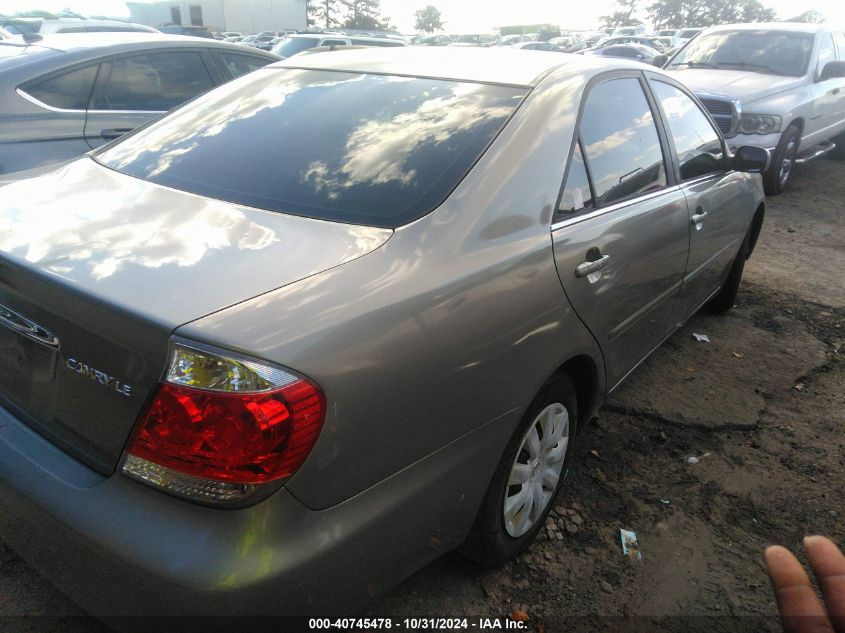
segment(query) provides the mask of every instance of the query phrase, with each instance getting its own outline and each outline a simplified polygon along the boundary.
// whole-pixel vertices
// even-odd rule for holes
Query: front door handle
[[[690,217],[690,221],[692,225],[696,227],[696,229],[700,229],[704,218],[709,214],[700,207],[696,209],[696,213]]]
[[[578,265],[575,270],[575,276],[578,278],[582,278],[587,277],[593,273],[603,270],[607,265],[610,258],[610,255],[605,255],[593,261],[586,261]]]
[[[131,131],[134,128],[115,128],[111,129],[105,129],[101,131],[101,135],[104,139],[111,140],[118,138],[123,135]]]

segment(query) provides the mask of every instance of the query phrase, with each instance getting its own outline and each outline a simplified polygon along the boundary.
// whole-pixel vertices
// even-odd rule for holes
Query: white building
[[[256,33],[267,30],[298,29],[306,29],[306,0],[160,0],[155,2],[126,2],[132,21],[154,27],[168,23],[199,26],[204,26],[213,32],[234,31],[248,33]]]

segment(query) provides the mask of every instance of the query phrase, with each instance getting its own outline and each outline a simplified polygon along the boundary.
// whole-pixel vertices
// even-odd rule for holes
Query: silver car
[[[156,33],[91,33],[48,35],[31,44],[15,40],[0,41],[0,175],[74,158],[145,123],[178,105],[224,82],[278,60],[271,54],[210,40]]]
[[[94,614],[262,614],[351,612],[444,552],[457,548],[484,564],[500,564],[528,547],[563,486],[574,441],[607,394],[699,307],[728,311],[763,222],[764,204],[760,175],[769,155],[761,148],[741,148],[732,156],[709,115],[684,87],[654,68],[622,60],[497,49],[430,48],[354,49],[277,63],[226,84],[118,141],[57,169],[32,172],[0,186],[0,536]]]

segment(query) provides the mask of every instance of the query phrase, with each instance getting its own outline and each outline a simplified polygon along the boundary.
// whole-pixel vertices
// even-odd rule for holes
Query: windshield
[[[679,38],[686,39],[691,38],[701,31],[699,29],[686,29],[679,32]]]
[[[272,52],[282,57],[290,57],[310,48],[317,47],[319,39],[315,38],[285,38],[272,48]]]
[[[719,68],[746,70],[768,74],[791,76],[801,76],[805,74],[813,44],[813,35],[808,33],[784,32],[765,30],[740,30],[736,31],[720,31],[703,35],[695,39],[672,60],[669,68],[686,67]]]
[[[329,71],[290,69],[262,69],[223,85],[138,132],[96,154],[96,159],[109,168],[166,186],[238,204],[328,220],[392,228],[420,217],[441,203],[466,174],[519,105],[527,90],[523,88],[451,81]]]

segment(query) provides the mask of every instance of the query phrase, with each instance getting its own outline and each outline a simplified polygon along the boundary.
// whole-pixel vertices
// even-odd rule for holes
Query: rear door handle
[[[105,129],[101,131],[101,136],[106,139],[109,140],[115,139],[131,131],[134,128],[114,128],[112,129]]]
[[[575,276],[578,278],[588,277],[592,273],[600,271],[606,267],[610,258],[610,255],[605,255],[594,261],[586,261],[578,265],[575,270]]]

